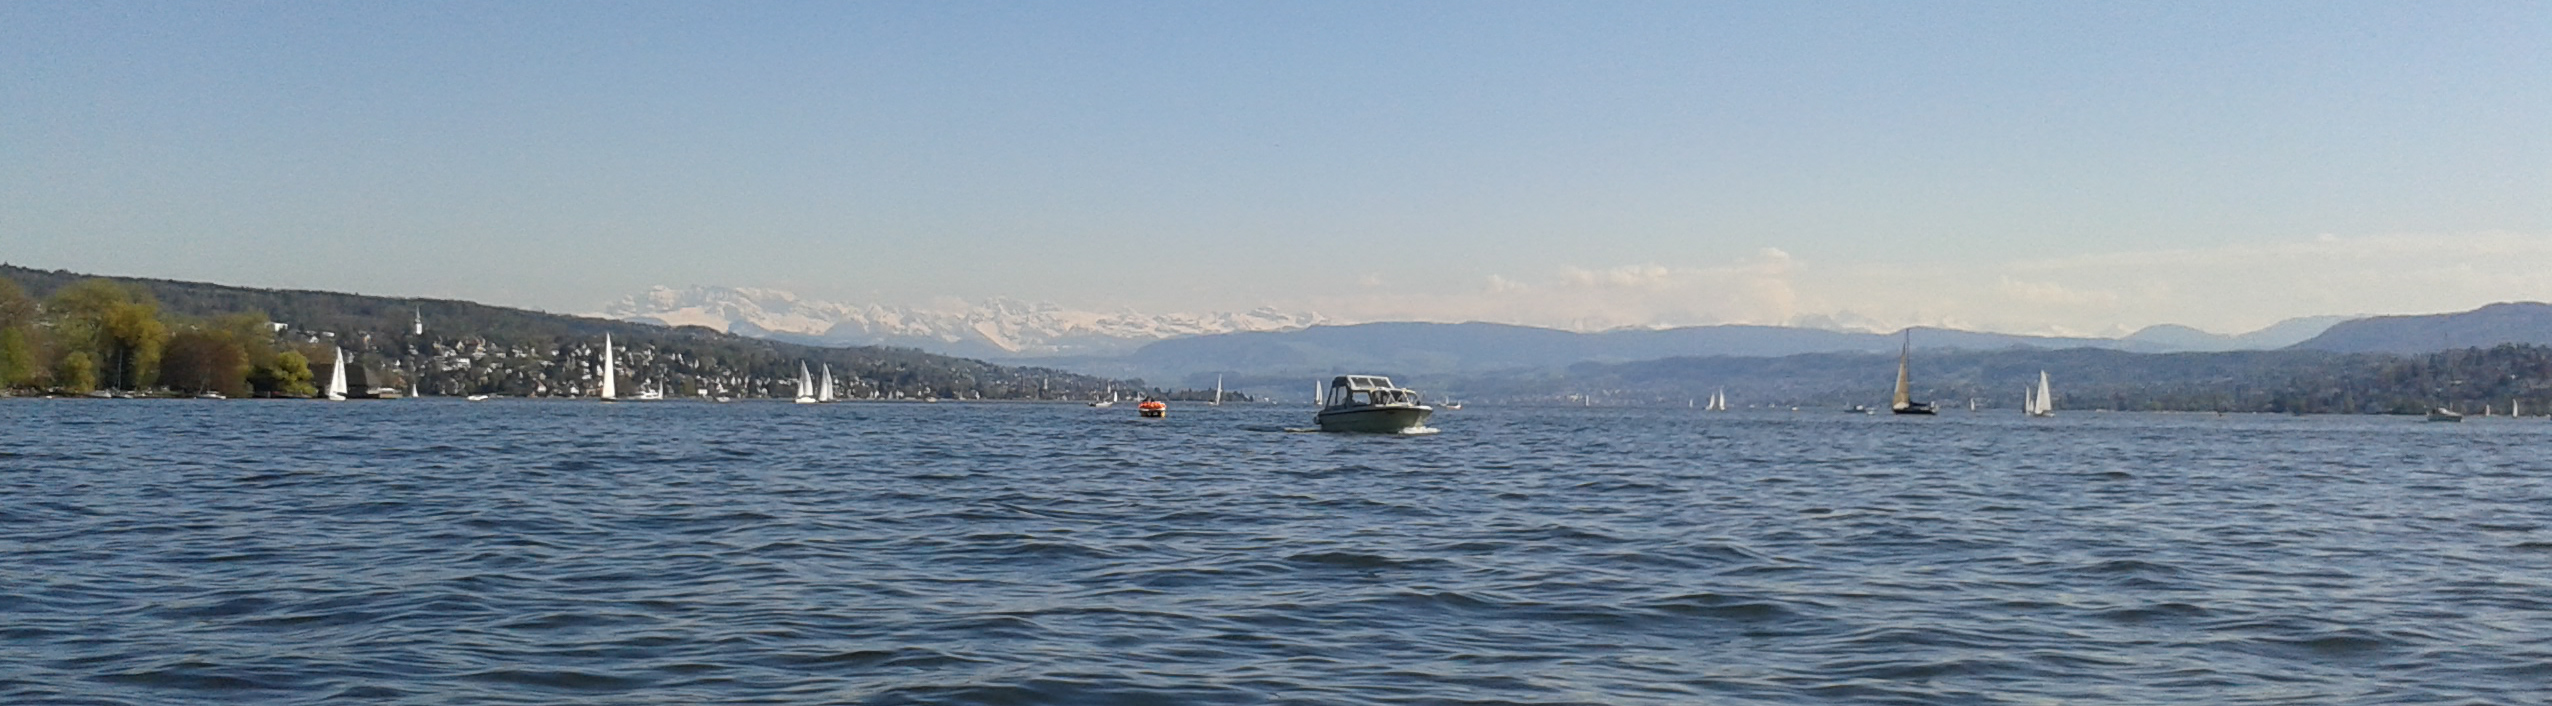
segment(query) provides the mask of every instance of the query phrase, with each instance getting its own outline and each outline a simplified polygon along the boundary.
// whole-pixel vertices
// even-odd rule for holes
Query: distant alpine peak
[[[947,300],[927,306],[837,303],[804,298],[787,291],[764,288],[711,286],[657,287],[623,298],[604,309],[604,317],[674,326],[695,325],[730,333],[834,345],[899,345],[958,355],[1011,357],[1114,354],[1168,338],[1228,333],[1294,330],[1330,322],[1316,313],[1295,313],[1264,307],[1244,312],[1146,314],[1129,308],[1105,312],[1079,310],[1052,303],[995,297],[975,301]]]

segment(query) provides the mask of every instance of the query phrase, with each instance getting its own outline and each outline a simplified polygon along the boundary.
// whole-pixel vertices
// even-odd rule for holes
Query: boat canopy
[[[1343,387],[1355,391],[1383,389],[1395,389],[1392,383],[1387,377],[1356,375],[1342,375],[1334,378],[1331,384],[1333,388]]]
[[[1325,407],[1380,405],[1414,405],[1423,404],[1416,391],[1395,387],[1387,377],[1358,375],[1344,375],[1333,378],[1328,396],[1322,401]]]

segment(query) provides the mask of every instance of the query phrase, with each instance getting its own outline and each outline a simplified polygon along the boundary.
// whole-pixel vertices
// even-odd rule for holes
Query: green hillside
[[[167,280],[97,276],[0,266],[0,385],[20,391],[84,392],[97,388],[193,392],[210,389],[232,394],[307,394],[308,369],[324,371],[335,348],[345,348],[370,386],[417,390],[429,395],[582,396],[599,388],[600,347],[607,332],[618,350],[622,390],[659,387],[671,396],[793,397],[800,366],[831,366],[845,396],[883,399],[1087,399],[1111,390],[1141,390],[1141,381],[1112,380],[1042,368],[1005,366],[890,347],[822,348],[730,335],[696,327],[670,328],[448,300],[383,297],[331,292],[261,289]]]

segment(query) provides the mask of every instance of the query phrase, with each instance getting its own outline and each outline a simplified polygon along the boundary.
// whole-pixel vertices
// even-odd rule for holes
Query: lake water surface
[[[2261,704],[2544,703],[2552,692],[2552,421],[2067,413],[2051,421],[1955,412],[1927,420],[1817,412],[1479,408],[1439,414],[1431,437],[1306,434],[1308,407],[1176,405],[1166,421],[1079,406],[994,404],[127,401],[0,400],[0,703],[826,704],[1579,704],[2034,703]]]

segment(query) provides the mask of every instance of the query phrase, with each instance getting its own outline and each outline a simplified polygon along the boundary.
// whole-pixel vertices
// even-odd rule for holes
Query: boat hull
[[[1915,402],[1906,405],[1893,407],[1891,411],[1898,415],[1936,415],[1935,409],[1928,403]]]
[[[1316,414],[1315,421],[1321,430],[1327,432],[1379,433],[1399,433],[1423,427],[1432,415],[1432,407],[1394,405],[1349,407],[1322,410]]]

